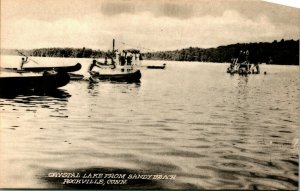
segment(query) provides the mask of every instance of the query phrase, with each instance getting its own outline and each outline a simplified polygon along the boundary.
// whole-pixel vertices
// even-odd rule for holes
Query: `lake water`
[[[1,121],[0,136],[0,187],[11,188],[65,188],[126,189],[134,188],[143,189],[155,188],[160,189],[298,189],[298,171],[299,81],[299,66],[276,66],[262,65],[260,70],[268,75],[232,76],[225,72],[228,64],[180,62],[150,61],[142,61],[147,65],[168,63],[165,70],[151,70],[143,68],[141,82],[128,84],[122,83],[100,82],[92,85],[87,81],[73,81],[54,92],[48,94],[27,92],[12,98],[0,97],[0,117]],[[51,178],[49,174],[58,172],[91,173],[137,174],[144,175],[177,175],[173,180],[128,180],[127,185],[69,184],[62,184],[62,178]],[[38,63],[74,64],[78,62],[83,64],[82,70],[76,73],[85,73],[91,59],[35,58]],[[2,66],[13,66],[20,57],[1,57]],[[32,62],[27,65],[36,65]]]

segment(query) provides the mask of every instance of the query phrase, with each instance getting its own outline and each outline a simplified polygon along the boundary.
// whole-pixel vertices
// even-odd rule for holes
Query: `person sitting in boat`
[[[23,70],[23,65],[28,62],[28,58],[27,55],[25,59],[23,56],[21,61],[19,70]]]

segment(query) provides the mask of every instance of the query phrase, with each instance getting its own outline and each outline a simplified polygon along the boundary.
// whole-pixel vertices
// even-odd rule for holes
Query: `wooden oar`
[[[17,52],[23,56],[27,57],[27,58],[37,64],[39,64],[39,63],[32,59],[27,56],[18,50],[16,49]]]

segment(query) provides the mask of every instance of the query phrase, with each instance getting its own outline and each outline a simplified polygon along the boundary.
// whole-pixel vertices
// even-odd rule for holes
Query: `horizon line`
[[[281,40],[265,41],[253,42],[240,42],[228,44],[219,45],[214,47],[209,47],[205,48],[197,46],[188,46],[171,50],[154,50],[150,52],[154,52],[169,51],[183,50],[181,49],[194,48],[207,49],[218,48],[218,47],[234,45],[241,44],[261,43],[272,43],[276,41],[279,42],[283,40],[286,41],[300,41],[300,37],[299,39],[286,39],[282,38]],[[84,47],[53,47],[49,46],[51,47],[34,48],[26,49],[20,48],[22,49],[16,48],[5,48],[1,47],[1,50],[23,50],[28,51],[30,50],[41,49],[58,48],[63,49],[67,48],[76,49],[81,49],[85,48],[86,49],[90,49],[98,51],[98,50],[103,51],[110,51],[111,49],[104,50],[99,48],[91,48],[83,46]],[[126,48],[129,49],[145,49],[143,48]],[[151,51],[146,51],[149,52]],[[299,45],[300,47],[300,44]]]

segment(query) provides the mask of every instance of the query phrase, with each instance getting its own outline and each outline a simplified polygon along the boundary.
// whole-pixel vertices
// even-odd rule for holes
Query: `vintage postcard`
[[[148,189],[165,190],[297,190],[299,181],[299,154],[298,150],[299,130],[299,69],[300,9],[257,0],[41,0],[1,0],[0,125],[0,189],[85,189],[108,190]]]

